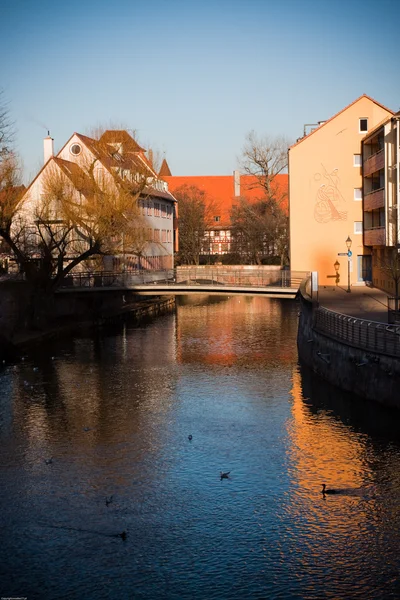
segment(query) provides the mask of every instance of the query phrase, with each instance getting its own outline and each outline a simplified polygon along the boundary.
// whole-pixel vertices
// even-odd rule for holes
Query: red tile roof
[[[246,198],[250,201],[255,201],[264,197],[263,190],[256,176],[248,175],[240,175],[240,195],[235,197],[235,175],[229,175],[227,176],[164,176],[163,178],[168,184],[169,189],[173,195],[178,188],[184,185],[194,186],[205,192],[206,198],[215,204],[219,212],[214,216],[221,216],[221,221],[217,224],[221,227],[226,227],[230,225],[230,214],[232,207],[239,196]],[[288,201],[287,203],[288,179],[288,174],[280,174],[275,177],[274,182],[283,198],[282,207],[287,212]]]

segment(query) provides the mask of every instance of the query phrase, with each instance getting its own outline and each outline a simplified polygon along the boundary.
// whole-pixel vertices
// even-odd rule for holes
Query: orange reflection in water
[[[362,474],[364,470],[364,458],[365,446],[362,442],[362,437],[353,433],[351,429],[346,427],[330,413],[324,410],[312,412],[311,408],[305,405],[303,395],[301,376],[297,368],[293,372],[293,385],[291,393],[293,399],[292,412],[293,418],[290,429],[292,460],[296,466],[294,473],[303,489],[308,489],[311,493],[315,493],[315,488],[323,482],[332,487],[340,487],[355,488],[363,484]]]
[[[178,306],[177,331],[177,363],[191,363],[200,362],[210,365],[232,366],[236,364],[253,364],[257,362],[274,362],[282,364],[291,364],[297,360],[297,353],[295,345],[286,343],[284,339],[293,328],[289,321],[284,318],[285,311],[291,308],[287,300],[277,300],[254,296],[238,296],[226,297],[205,296],[192,299],[184,299],[185,306]],[[247,335],[243,337],[243,319],[245,323]]]

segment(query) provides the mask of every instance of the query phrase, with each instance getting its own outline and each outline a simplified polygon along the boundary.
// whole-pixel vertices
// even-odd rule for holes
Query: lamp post
[[[346,240],[346,245],[348,250],[347,254],[348,260],[348,283],[347,292],[349,293],[351,292],[350,283],[350,265],[352,254],[351,250],[352,241],[349,235],[348,238]]]
[[[336,285],[338,285],[339,279],[339,272],[340,264],[338,260],[336,260],[334,264],[334,268],[336,273]]]

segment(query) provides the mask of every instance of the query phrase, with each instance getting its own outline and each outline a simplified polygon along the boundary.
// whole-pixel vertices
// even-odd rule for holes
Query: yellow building
[[[364,94],[327,121],[321,121],[314,125],[305,126],[304,135],[289,150],[289,199],[290,221],[290,263],[292,271],[318,271],[320,285],[333,285],[337,280],[340,286],[347,287],[349,277],[351,285],[361,284],[366,280],[371,280],[371,251],[363,245],[362,161],[361,142],[365,135],[385,119],[392,116],[393,112]],[[346,241],[351,238],[351,257],[348,261]]]
[[[387,118],[373,129],[364,137],[362,145],[363,167],[363,196],[364,246],[371,248],[372,260],[372,281],[375,286],[384,290],[393,296],[400,292],[400,263],[398,251],[400,242],[398,200],[400,189],[399,157],[400,139],[399,124],[400,112],[393,116]]]

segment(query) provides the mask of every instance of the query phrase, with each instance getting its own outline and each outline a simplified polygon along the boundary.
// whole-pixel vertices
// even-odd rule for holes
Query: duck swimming
[[[321,489],[322,494],[336,494],[337,492],[336,490],[332,489],[326,489],[326,485],[324,482],[322,485],[322,491]]]
[[[229,477],[230,471],[228,472],[222,472],[221,470],[220,475],[221,480],[225,478],[228,479]]]
[[[194,437],[190,434],[188,437],[188,439],[190,442],[193,438]]]

